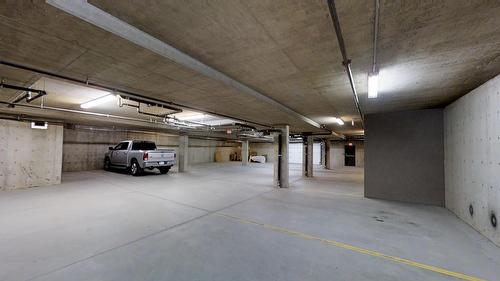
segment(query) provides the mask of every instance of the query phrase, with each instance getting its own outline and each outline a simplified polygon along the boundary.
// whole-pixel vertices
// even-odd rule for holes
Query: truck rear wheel
[[[104,170],[108,171],[112,168],[109,166],[111,166],[109,158],[106,158],[104,161]]]
[[[168,173],[169,169],[170,171],[170,166],[166,166],[168,167],[159,167],[159,170],[161,174],[165,174]]]
[[[130,170],[132,175],[135,176],[140,176],[142,174],[143,170],[139,165],[137,161],[135,160],[133,160],[131,164],[131,166]]]

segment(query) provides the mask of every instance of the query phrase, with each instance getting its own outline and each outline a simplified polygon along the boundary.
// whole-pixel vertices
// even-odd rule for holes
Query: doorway
[[[290,143],[289,146],[289,163],[291,163],[302,164],[303,160],[303,143]],[[313,146],[313,165],[320,165],[321,163],[321,144],[319,143],[314,143]]]
[[[345,145],[345,153],[344,151],[345,159],[345,166],[356,166],[355,152],[356,150],[355,146],[351,143],[348,144],[350,145]]]

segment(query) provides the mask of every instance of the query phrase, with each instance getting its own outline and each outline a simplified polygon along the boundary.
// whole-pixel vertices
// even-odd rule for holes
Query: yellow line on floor
[[[363,194],[349,193],[330,192],[326,191],[312,190],[295,190],[292,192],[301,193],[312,194],[317,193],[326,194],[334,196],[343,196],[347,197],[360,198],[364,199],[364,198]]]
[[[404,264],[434,272],[464,280],[473,281],[485,281],[484,279],[448,270],[434,266],[421,263],[407,259],[385,254],[375,251],[354,246],[344,243],[315,236],[291,230],[277,226],[258,222],[252,220],[223,213],[215,213],[216,215],[233,220],[243,223],[259,226],[271,230],[287,234],[308,240],[318,241],[324,244],[333,246],[349,250],[355,252],[388,260],[397,263]]]

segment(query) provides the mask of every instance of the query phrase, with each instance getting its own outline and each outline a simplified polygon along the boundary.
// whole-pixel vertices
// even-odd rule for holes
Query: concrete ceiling
[[[113,1],[89,0],[92,4],[103,10],[239,81],[335,131],[350,134],[360,132],[359,121],[353,128],[350,124],[351,118],[358,118],[349,85],[341,63],[341,56],[325,0],[297,1],[274,0],[168,1]],[[371,67],[373,40],[373,1],[361,0],[337,0],[336,3],[349,57],[353,62],[353,71],[363,111],[367,113],[436,107],[445,105],[500,73],[500,1],[472,1],[381,1],[379,43],[380,90],[378,99],[367,99],[366,79]],[[318,131],[314,127],[272,105],[245,94],[236,89],[204,76],[40,1],[1,1],[0,6],[0,57],[4,59],[140,93],[144,95],[188,105],[266,124],[290,124],[293,131]],[[1,66],[0,75],[7,81],[28,84],[38,79],[35,75]],[[332,124],[332,116],[340,116],[347,122],[343,127]],[[2,94],[0,99],[5,100],[13,97]]]
[[[88,125],[112,126],[123,128],[133,128],[154,129],[163,128],[168,131],[187,133],[191,135],[199,135],[205,133],[209,136],[223,137],[234,139],[235,135],[217,134],[221,131],[225,131],[225,127],[232,128],[237,133],[239,127],[234,125],[237,121],[190,110],[184,110],[177,114],[173,110],[152,105],[149,106],[145,103],[140,103],[122,98],[122,107],[119,102],[121,98],[111,92],[52,78],[43,77],[32,84],[29,88],[44,90],[48,94],[27,104],[25,101],[19,102],[13,109],[3,104],[0,108],[0,114],[20,114],[24,120],[28,116],[34,120],[43,119],[47,121],[56,122],[74,123]],[[182,128],[178,128],[170,122],[169,124],[163,124],[163,118],[140,113],[137,105],[143,111],[150,114],[169,114],[169,117],[175,118]],[[82,104],[110,95],[115,97],[104,102],[88,108],[81,108]],[[7,91],[12,101],[25,92]],[[210,126],[217,126],[217,128],[208,129]]]
[[[52,107],[89,112],[99,113],[141,119],[145,121],[149,120],[151,116],[138,113],[137,107],[131,107],[123,105],[119,107],[118,97],[111,100],[87,109],[81,108],[81,104],[112,94],[111,92],[101,90],[60,80],[43,77],[34,83],[30,88],[41,89],[47,92],[47,95],[35,101],[31,102],[31,105],[41,105],[43,101],[43,107]],[[189,110],[184,110],[180,113],[171,114],[171,116],[181,120],[185,120],[192,121],[209,125],[218,125],[235,123],[238,121],[204,114]],[[165,114],[173,112],[169,109],[152,106],[141,109],[149,113],[156,114]],[[125,98],[124,103],[128,103],[138,107],[138,102],[128,101]]]

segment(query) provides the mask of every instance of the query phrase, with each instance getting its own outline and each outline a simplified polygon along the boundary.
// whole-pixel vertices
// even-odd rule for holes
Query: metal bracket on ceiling
[[[29,103],[43,96],[47,95],[46,91],[42,90],[33,89],[25,87],[8,84],[4,83],[2,79],[2,81],[0,84],[0,88],[10,89],[19,91],[23,91],[24,93],[13,101],[9,106],[9,107],[13,108],[16,104],[25,99],[27,103]],[[31,93],[35,93],[37,94],[33,96]]]
[[[141,101],[140,99],[134,98],[124,98],[120,96],[119,95],[118,102],[119,107],[121,107],[126,106],[136,108],[138,113],[141,114],[150,116],[154,117],[165,118],[172,114],[181,113],[182,109],[177,108],[168,106],[162,104],[158,104],[154,103]],[[157,108],[170,110],[169,112],[157,114],[158,113],[153,113],[147,112],[142,109],[141,105],[147,105],[148,108],[152,106],[153,106]],[[128,102],[128,101],[132,101],[133,103]]]

